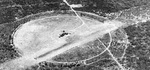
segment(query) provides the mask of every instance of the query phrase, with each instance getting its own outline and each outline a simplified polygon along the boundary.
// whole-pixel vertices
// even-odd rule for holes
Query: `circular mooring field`
[[[60,11],[58,12],[45,12],[29,16],[22,19],[16,22],[13,23],[15,24],[19,24],[18,28],[16,30],[13,35],[13,43],[16,48],[21,52],[22,56],[22,57],[16,59],[9,62],[5,63],[3,67],[7,66],[9,66],[5,68],[12,68],[16,69],[36,64],[43,61],[60,62],[74,62],[83,60],[87,60],[95,57],[102,53],[105,49],[107,47],[104,47],[103,42],[100,41],[100,38],[106,37],[107,38],[108,36],[108,40],[105,41],[109,41],[109,35],[107,36],[103,36],[105,35],[110,31],[117,29],[114,25],[115,24],[104,24],[104,23],[107,19],[104,18],[91,13],[83,12],[78,11],[77,13],[79,14],[80,18],[75,15],[74,12],[70,11]]]

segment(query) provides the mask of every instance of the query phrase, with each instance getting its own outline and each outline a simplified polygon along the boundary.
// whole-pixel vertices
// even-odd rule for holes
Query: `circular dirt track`
[[[22,57],[19,58],[6,63],[5,63],[3,67],[10,65],[9,66],[11,67],[5,67],[8,68],[8,69],[13,67],[15,69],[19,69],[20,67],[24,67],[36,64],[43,61],[66,62],[73,62],[75,61],[86,60],[98,55],[105,50],[103,49],[105,49],[102,44],[97,38],[103,37],[107,32],[105,28],[102,27],[106,27],[108,29],[104,23],[102,23],[108,19],[106,19],[104,18],[91,13],[83,12],[78,11],[77,14],[78,13],[80,17],[84,22],[80,22],[82,21],[71,11],[54,11],[52,12],[45,12],[29,16],[26,17],[18,21],[14,22],[14,24],[16,24],[20,25],[16,30],[12,36],[13,36],[13,42],[14,46],[18,48],[22,54]],[[83,58],[77,58],[81,56],[79,56],[75,55],[79,53],[86,56],[81,57]],[[103,29],[99,32],[103,31],[102,32],[100,35],[96,33],[99,29]],[[59,58],[66,57],[64,58],[68,60],[59,59],[56,58],[59,56]],[[70,60],[67,56],[71,54],[71,58]],[[96,32],[91,33],[92,31],[96,31]],[[90,39],[94,37],[95,39]],[[101,27],[96,27],[99,26]]]

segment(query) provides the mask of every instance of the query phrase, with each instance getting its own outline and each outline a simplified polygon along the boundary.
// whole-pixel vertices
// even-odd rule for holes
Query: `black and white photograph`
[[[0,70],[150,70],[150,0],[0,0]]]

